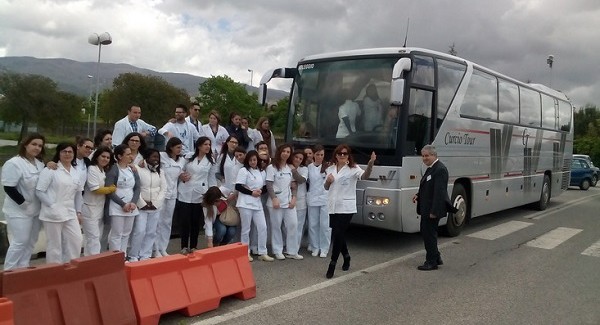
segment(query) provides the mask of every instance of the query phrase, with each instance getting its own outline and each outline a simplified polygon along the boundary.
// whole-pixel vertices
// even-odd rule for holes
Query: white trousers
[[[6,253],[3,270],[9,270],[19,268],[28,267],[30,262],[31,256],[39,235],[42,224],[38,217],[17,217],[6,215],[7,229],[12,238],[10,245]]]
[[[282,254],[283,248],[282,223],[285,227],[286,233],[286,253],[292,255],[296,255],[299,251],[297,236],[297,216],[296,209],[282,208],[277,209],[269,207],[270,220],[271,224],[271,233],[272,237],[271,240],[273,252],[275,254]]]
[[[155,250],[161,252],[166,252],[169,243],[173,218],[174,211],[176,202],[176,198],[171,199],[165,199],[163,205],[160,210],[160,214],[159,216],[154,247]]]
[[[126,253],[129,239],[133,226],[135,217],[131,216],[116,216],[112,215],[111,218],[111,228],[108,240],[109,248],[112,251],[120,251]]]
[[[135,217],[131,241],[131,245],[128,256],[139,259],[149,259],[152,254],[152,249],[156,238],[158,221],[160,216],[160,210],[140,210],[140,214]]]
[[[302,247],[301,246],[302,241],[303,237],[306,218],[307,212],[307,208],[302,208],[304,209],[297,209],[297,232],[298,248]]]
[[[67,263],[72,259],[80,257],[82,242],[83,239],[80,226],[77,219],[72,219],[62,222],[43,222],[47,239],[46,258],[46,263]]]
[[[331,229],[329,226],[329,218],[327,206],[323,205],[324,206],[308,206],[308,227],[309,243],[313,250],[319,250],[323,253],[328,253],[330,247],[331,237]]]
[[[84,235],[84,256],[88,256],[100,253],[101,250],[100,239],[104,229],[104,224],[103,219],[104,209],[104,205],[96,206],[92,206],[84,204],[82,208],[82,227]]]
[[[249,244],[250,238],[250,233],[251,225],[255,225],[256,229],[257,239],[257,249],[259,255],[263,255],[267,254],[267,249],[266,245],[267,241],[267,227],[264,212],[262,209],[257,210],[253,210],[245,208],[238,208],[240,214],[241,230],[241,242],[245,244]]]

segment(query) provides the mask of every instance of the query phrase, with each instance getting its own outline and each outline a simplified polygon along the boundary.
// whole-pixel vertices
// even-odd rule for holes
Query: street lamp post
[[[92,97],[92,82],[93,76],[91,75],[87,75],[87,77],[89,80],[89,90],[88,103],[86,111],[87,115],[87,136],[89,139],[90,135],[90,112]]]
[[[253,84],[253,70],[251,69],[246,70],[249,72],[250,72],[251,76],[250,79],[250,85],[252,88]]]
[[[549,55],[547,59],[547,63],[550,69],[550,82],[549,86],[552,87],[553,75],[552,70],[554,58],[554,55]]]
[[[99,74],[100,69],[101,49],[102,45],[108,45],[112,43],[112,37],[107,31],[99,35],[95,33],[91,34],[88,38],[88,42],[93,45],[98,45],[98,57],[96,75],[96,86],[95,103],[94,114],[93,133],[95,136],[96,132],[97,120],[98,98],[99,94],[100,72]]]

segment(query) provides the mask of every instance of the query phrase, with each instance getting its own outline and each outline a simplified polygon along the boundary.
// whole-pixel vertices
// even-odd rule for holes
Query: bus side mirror
[[[260,105],[263,106],[265,105],[266,101],[267,89],[267,85],[265,84],[260,84],[258,88],[258,100]]]
[[[402,105],[403,101],[404,92],[405,80],[403,79],[395,79],[397,80],[392,80],[391,87],[390,100],[390,104],[395,106],[399,106]]]
[[[399,59],[394,66],[392,74],[391,90],[390,95],[390,104],[393,105],[398,106],[402,105],[403,101],[405,84],[404,73],[406,71],[410,71],[411,69],[412,62],[410,58],[405,57]]]
[[[266,72],[262,77],[259,84],[258,91],[258,100],[261,106],[264,106],[266,101],[267,95],[267,84],[271,79],[276,78],[291,78],[291,79],[295,78],[298,73],[298,68],[278,68],[276,69],[272,69]]]

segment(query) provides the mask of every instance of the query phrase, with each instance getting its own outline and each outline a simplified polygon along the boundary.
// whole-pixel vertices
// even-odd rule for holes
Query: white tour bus
[[[358,213],[353,218],[353,223],[405,232],[419,232],[420,223],[412,197],[417,191],[424,168],[419,151],[425,144],[433,144],[450,173],[448,188],[453,203],[460,211],[440,220],[448,235],[456,236],[470,218],[531,203],[540,210],[545,209],[551,197],[561,194],[569,185],[573,140],[572,105],[564,94],[541,85],[526,84],[455,56],[420,48],[378,48],[314,55],[302,59],[296,68],[279,68],[268,71],[261,79],[259,101],[264,102],[267,90],[266,83],[273,78],[293,78],[285,140],[298,148],[320,144],[326,148],[326,159],[337,144],[346,143],[351,147],[354,159],[364,165],[373,149],[378,157],[370,180],[359,181],[357,192]]]

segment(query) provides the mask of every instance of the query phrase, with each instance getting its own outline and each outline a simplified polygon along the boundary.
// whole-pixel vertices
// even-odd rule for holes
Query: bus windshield
[[[301,62],[298,67],[298,73],[294,81],[290,106],[289,121],[287,138],[302,145],[320,144],[327,147],[345,143],[357,150],[370,153],[372,149],[378,149],[378,153],[394,155],[396,148],[398,119],[397,110],[389,105],[391,79],[393,66],[398,61],[398,57],[386,57],[382,58],[357,58],[333,61]]]

